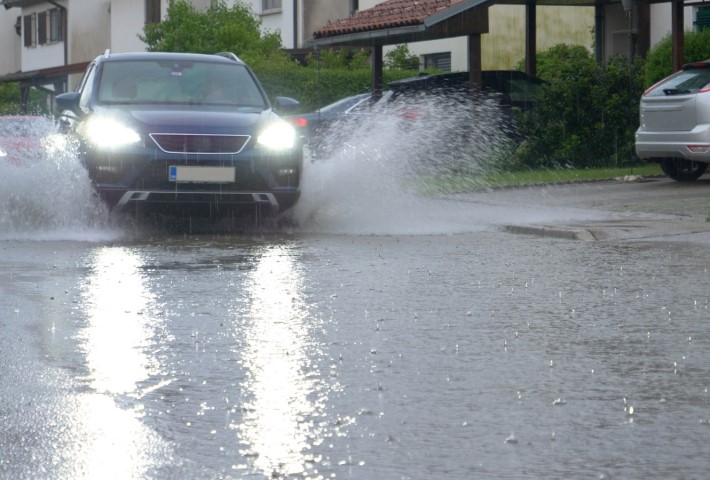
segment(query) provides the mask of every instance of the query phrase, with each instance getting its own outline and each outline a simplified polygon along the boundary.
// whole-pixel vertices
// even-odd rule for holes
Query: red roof
[[[338,35],[390,28],[410,26],[423,24],[425,19],[448,8],[463,2],[465,0],[387,0],[369,9],[359,11],[348,18],[335,21],[317,30],[314,34],[314,38],[320,38]]]

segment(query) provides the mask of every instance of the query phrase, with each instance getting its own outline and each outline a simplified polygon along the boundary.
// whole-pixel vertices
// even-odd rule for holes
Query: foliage
[[[336,49],[334,50],[319,50],[307,56],[306,61],[306,65],[311,68],[322,69],[331,69],[360,70],[365,69],[369,70],[370,66],[369,57],[369,51],[362,49]]]
[[[0,84],[0,115],[14,115],[21,114],[20,97],[20,85],[16,82]],[[28,101],[27,112],[33,114],[48,114],[50,111],[49,107],[51,99],[47,93],[34,89],[30,89]]]
[[[270,63],[257,62],[251,65],[264,88],[271,95],[285,95],[299,100],[301,111],[312,111],[348,96],[370,91],[372,74],[369,65],[365,68],[322,68],[316,61],[305,68],[296,63],[285,64],[277,66]],[[384,70],[383,75],[383,81],[385,85],[391,81],[413,76],[412,70]]]
[[[419,56],[411,54],[406,44],[402,44],[397,46],[385,54],[384,63],[385,68],[392,70],[419,70]]]
[[[288,62],[288,57],[281,47],[280,37],[278,33],[261,33],[261,22],[248,5],[241,2],[234,2],[233,6],[228,7],[224,0],[213,0],[205,11],[200,11],[187,0],[170,0],[166,17],[162,22],[147,24],[144,28],[144,34],[138,36],[147,46],[147,51],[164,51],[206,53],[213,53],[223,51],[232,51],[247,62],[254,60],[267,58],[272,61]]]
[[[526,140],[513,158],[513,166],[519,168],[557,168],[562,167],[593,168],[619,166],[634,160],[634,133],[638,125],[638,106],[642,89],[639,63],[630,63],[624,57],[616,56],[603,64],[597,64],[591,53],[585,48],[577,46],[558,45],[538,55],[538,75],[546,82],[541,90],[535,109],[520,116],[519,128]]]
[[[649,87],[672,73],[672,39],[670,34],[660,41],[648,52],[644,69],[644,87]],[[684,63],[687,63],[709,59],[710,57],[710,29],[705,29],[698,31],[685,31],[684,38]]]

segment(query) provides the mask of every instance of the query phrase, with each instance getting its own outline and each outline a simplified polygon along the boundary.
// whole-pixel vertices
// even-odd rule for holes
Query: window
[[[424,61],[424,69],[435,69],[444,72],[451,72],[451,55],[450,51],[445,53],[439,53],[433,54],[423,55]]]
[[[35,46],[34,40],[36,34],[36,45],[45,45],[49,43],[56,43],[64,40],[63,16],[63,10],[60,8],[54,8],[49,10],[36,13],[25,17],[25,46]],[[33,25],[34,21],[31,16],[36,16],[36,25]]]
[[[60,8],[49,9],[49,42],[59,42],[64,40],[64,30],[63,21],[64,19],[63,10]]]
[[[36,38],[37,14],[35,13],[24,16],[23,21],[23,38],[25,47],[36,47]]]
[[[350,13],[351,15],[355,13],[359,10],[359,1],[357,0],[350,0]]]
[[[696,13],[696,21],[694,22],[697,30],[701,31],[709,27],[710,27],[710,8],[706,7],[699,7]]]
[[[145,24],[158,23],[161,19],[161,4],[160,0],[145,0]]]
[[[280,10],[282,7],[282,1],[280,0],[262,0],[262,9],[263,11],[274,10]]]

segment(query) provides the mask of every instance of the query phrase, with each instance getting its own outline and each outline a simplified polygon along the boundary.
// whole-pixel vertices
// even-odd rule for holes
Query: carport
[[[531,75],[536,75],[536,23],[538,6],[578,6],[595,7],[595,49],[597,61],[603,61],[604,36],[608,6],[622,4],[624,12],[635,19],[637,31],[634,42],[630,42],[629,55],[645,56],[650,46],[650,3],[668,3],[649,0],[626,0],[620,1],[598,0],[388,0],[369,9],[358,11],[349,17],[335,21],[317,30],[309,44],[316,49],[345,47],[371,49],[373,62],[371,88],[375,93],[382,90],[383,46],[463,36],[468,37],[468,69],[471,86],[481,85],[481,35],[489,32],[488,8],[494,4],[525,5],[525,71]],[[671,29],[672,33],[673,55],[672,62],[674,71],[680,69],[684,58],[684,39],[683,1],[672,1]]]

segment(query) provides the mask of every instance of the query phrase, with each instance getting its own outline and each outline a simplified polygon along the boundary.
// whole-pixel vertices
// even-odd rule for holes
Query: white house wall
[[[671,34],[671,19],[672,11],[670,3],[651,4],[651,23],[650,27],[651,35],[650,42],[652,46]],[[684,7],[684,25],[686,30],[693,30],[694,7]]]
[[[62,41],[57,43],[51,43],[29,47],[23,47],[24,53],[21,57],[21,71],[30,71],[64,64],[64,45]],[[47,2],[22,9],[12,9],[18,16],[21,12],[22,16],[28,15],[44,11],[55,7]],[[23,45],[21,37],[19,46]]]
[[[8,9],[0,8],[0,45],[4,45],[0,50],[0,76],[18,72],[21,68],[20,46],[22,43],[22,37],[16,33],[15,26],[16,19],[20,14],[20,9]]]
[[[69,63],[78,63],[92,60],[111,46],[111,23],[110,18],[111,2],[107,0],[71,0],[68,16],[69,46]],[[124,29],[125,35],[135,35],[135,33]],[[60,65],[60,62],[53,65]]]
[[[281,10],[267,11],[262,10],[262,0],[241,0],[241,2],[250,6],[254,13],[260,17],[262,24],[262,32],[279,32],[283,46],[288,49],[299,48],[298,41],[294,44],[294,28],[293,24],[294,10],[294,0],[282,0],[282,6]],[[231,0],[226,4],[231,7],[235,0]],[[297,1],[300,6],[301,0]],[[303,34],[299,37],[303,38]]]
[[[142,34],[145,21],[145,0],[112,0],[111,5],[110,16],[111,28],[110,47],[112,52],[124,52],[144,51],[146,46],[138,37],[138,34]]]

